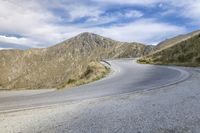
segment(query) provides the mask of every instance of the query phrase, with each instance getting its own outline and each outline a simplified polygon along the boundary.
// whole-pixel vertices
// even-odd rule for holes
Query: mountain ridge
[[[195,31],[185,34],[178,35],[174,37],[170,38],[160,42],[161,43],[159,43],[154,47],[154,51],[157,51],[155,52],[162,50],[166,48],[168,48],[172,46],[182,42],[188,39],[189,39],[194,36],[200,34],[200,30],[196,30],[198,31]]]
[[[172,65],[191,66],[200,66],[200,30],[198,30],[184,35],[180,35],[163,42],[159,43],[161,45],[157,45],[154,49],[153,51],[154,51],[138,60],[138,62],[143,63],[157,64]]]
[[[0,65],[0,84],[1,88],[8,89],[29,89],[52,88],[63,88],[77,85],[89,82],[102,77],[107,73],[108,73],[108,69],[98,63],[102,59],[113,59],[120,58],[139,57],[144,55],[148,53],[152,48],[143,44],[137,43],[125,43],[117,41],[107,38],[91,33],[86,32],[78,35],[67,40],[50,47],[41,49],[37,48],[25,50],[0,50],[0,62],[2,62]]]

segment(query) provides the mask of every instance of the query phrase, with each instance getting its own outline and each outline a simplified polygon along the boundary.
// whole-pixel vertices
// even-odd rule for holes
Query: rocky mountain
[[[196,31],[186,34],[176,36],[172,38],[167,39],[161,42],[154,47],[154,52],[157,52],[170,47],[175,45],[183,41],[187,40],[196,35],[200,34],[200,30],[199,30],[197,31]]]
[[[83,33],[56,45],[48,48],[39,49],[17,50],[1,50],[0,53],[0,84],[1,88],[6,89],[28,89],[51,88],[60,88],[70,86],[77,85],[97,79],[102,77],[107,72],[107,68],[100,64],[98,62],[102,59],[125,58],[130,57],[139,57],[147,54],[151,51],[152,47],[148,46],[138,43],[126,43],[117,41],[94,34],[90,33]]]
[[[189,66],[200,66],[200,31],[196,31],[185,35],[181,35],[165,41],[157,45],[154,49],[155,51],[144,57],[139,60],[139,62],[145,63],[162,64],[167,64]]]

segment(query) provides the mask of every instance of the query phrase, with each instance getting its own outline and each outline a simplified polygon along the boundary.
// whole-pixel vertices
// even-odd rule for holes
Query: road
[[[119,60],[114,60],[108,61],[111,65],[111,69],[114,71],[110,75],[103,79],[89,84],[64,90],[58,91],[49,92],[40,94],[27,95],[23,93],[20,95],[15,95],[9,94],[9,96],[0,95],[0,111],[3,112],[9,111],[20,110],[26,108],[31,108],[45,106],[55,104],[72,101],[87,99],[96,98],[100,97],[120,94],[125,93],[142,91],[154,89],[179,82],[189,77],[189,73],[180,69],[172,67],[161,66],[145,65],[137,64],[135,60],[131,59],[123,59]]]
[[[101,80],[85,85],[64,90],[58,91],[39,91],[35,92],[26,91],[3,93],[0,94],[0,132],[5,133],[17,133],[15,132],[26,133],[44,132],[53,133],[135,133],[200,133],[200,88],[199,90],[200,69],[196,68],[159,66],[137,64],[134,60],[123,59],[121,60],[113,60],[109,61],[113,72],[105,78]]]

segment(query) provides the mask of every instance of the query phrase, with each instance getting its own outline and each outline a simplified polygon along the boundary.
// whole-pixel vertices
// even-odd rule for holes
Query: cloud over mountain
[[[177,34],[184,33],[199,28],[200,19],[200,2],[197,0],[186,1],[182,0],[108,0],[87,0],[83,1],[79,0],[60,0],[56,1],[50,0],[42,0],[44,1],[36,0],[32,1],[20,0],[0,0],[0,43],[4,44],[8,42],[13,44],[31,47],[46,47],[64,40],[82,32],[93,32],[101,35],[105,35],[111,38],[121,41],[128,41],[126,42],[138,41],[144,43],[154,44],[166,38],[168,38]],[[12,42],[14,38],[15,42]]]

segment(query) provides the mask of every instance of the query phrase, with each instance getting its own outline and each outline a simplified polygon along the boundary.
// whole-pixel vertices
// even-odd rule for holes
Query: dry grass
[[[110,68],[107,67],[97,62],[90,62],[85,72],[78,77],[76,78],[71,78],[69,79],[60,86],[58,88],[60,89],[72,87],[77,86],[88,83],[90,83],[90,82],[98,80],[104,77],[110,72]]]
[[[194,36],[189,39],[176,44],[171,47],[165,49],[150,55],[144,57],[138,60],[139,63],[156,64],[172,65],[187,66],[192,66],[192,67],[196,66],[200,66],[200,34]]]
[[[66,86],[71,86],[83,84],[102,77],[104,71],[100,68],[89,62],[97,62],[102,59],[126,58],[131,57],[138,57],[143,55],[149,51],[150,47],[147,48],[145,45],[137,43],[126,43],[115,41],[114,40],[89,33],[84,33],[53,46],[48,48],[40,49],[30,49],[25,51],[19,50],[0,50],[0,85],[5,89],[33,89],[56,88],[62,88]],[[93,77],[91,73],[94,73],[95,76]],[[97,69],[93,70],[95,66]],[[92,71],[89,70],[92,69]]]

